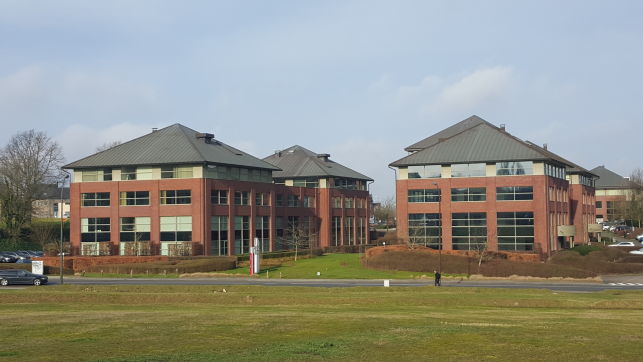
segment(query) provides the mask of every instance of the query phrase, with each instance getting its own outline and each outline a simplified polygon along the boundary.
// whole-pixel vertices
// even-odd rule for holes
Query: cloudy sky
[[[177,122],[202,132],[212,132],[218,139],[261,158],[297,143],[318,153],[330,153],[332,159],[376,179],[371,189],[377,202],[394,194],[394,172],[386,166],[405,155],[403,148],[474,114],[496,125],[504,123],[513,135],[537,143],[548,143],[549,149],[589,169],[601,165],[625,176],[643,164],[643,1],[374,1],[323,0],[295,1],[48,1],[0,0],[0,144],[4,145],[13,134],[30,129],[44,130],[62,145],[68,162],[93,153],[96,147],[114,140],[124,141]]]

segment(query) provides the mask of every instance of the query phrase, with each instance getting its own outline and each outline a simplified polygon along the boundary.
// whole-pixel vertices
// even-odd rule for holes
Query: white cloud
[[[503,98],[511,88],[513,79],[513,72],[510,67],[498,66],[478,70],[449,85],[445,86],[437,96],[425,109],[426,112],[449,113],[456,111],[473,111],[489,104]]]

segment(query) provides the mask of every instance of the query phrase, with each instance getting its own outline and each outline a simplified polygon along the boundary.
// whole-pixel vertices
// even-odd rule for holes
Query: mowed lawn
[[[432,278],[434,273],[428,273],[401,271],[390,271],[370,269],[366,268],[360,262],[361,254],[349,253],[337,253],[335,254],[325,254],[321,256],[293,261],[288,261],[279,266],[267,267],[263,266],[260,275],[261,278],[276,278],[311,279],[319,278],[324,279],[398,279],[415,278],[423,276]],[[249,274],[249,267],[243,267],[224,272],[230,274],[238,274],[246,276]],[[269,259],[264,262],[271,262]]]
[[[85,286],[65,285],[0,290],[0,360],[15,361],[51,360],[56,361],[94,360],[145,361],[238,361],[243,360],[266,361],[339,360],[349,361],[484,360],[521,361],[525,360],[604,361],[641,360],[643,353],[643,292],[611,291],[596,293],[566,293],[538,290],[520,290],[419,287],[321,288],[242,286]]]

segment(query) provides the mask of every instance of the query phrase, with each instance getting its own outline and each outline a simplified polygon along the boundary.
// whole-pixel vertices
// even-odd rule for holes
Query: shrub
[[[590,253],[594,251],[600,250],[603,248],[602,247],[595,245],[587,245],[583,244],[585,245],[578,245],[569,250],[574,251],[578,253],[582,256],[588,255]]]
[[[149,273],[153,274],[209,272],[226,270],[235,268],[237,263],[237,257],[204,257],[182,258],[173,258],[168,261],[144,263],[114,264],[107,264],[88,267],[84,272],[99,272],[121,274],[130,274],[128,273],[141,274]]]

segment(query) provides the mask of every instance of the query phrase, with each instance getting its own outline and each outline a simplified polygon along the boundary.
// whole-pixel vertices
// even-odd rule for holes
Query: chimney
[[[330,154],[325,153],[323,154],[317,154],[317,157],[321,159],[323,159],[323,161],[327,162],[330,156]]]
[[[156,132],[158,129],[159,128],[152,128],[152,132]]]
[[[282,153],[281,154],[281,150],[275,150],[274,153],[276,155],[279,157],[281,157]]]
[[[197,139],[203,139],[205,143],[211,143],[211,142],[214,137],[214,135],[210,133],[197,133],[196,136]]]
[[[506,127],[506,125],[504,124],[500,124],[499,126],[502,131],[505,131]]]
[[[543,145],[543,149],[547,150],[548,147],[547,143],[544,143]]]

